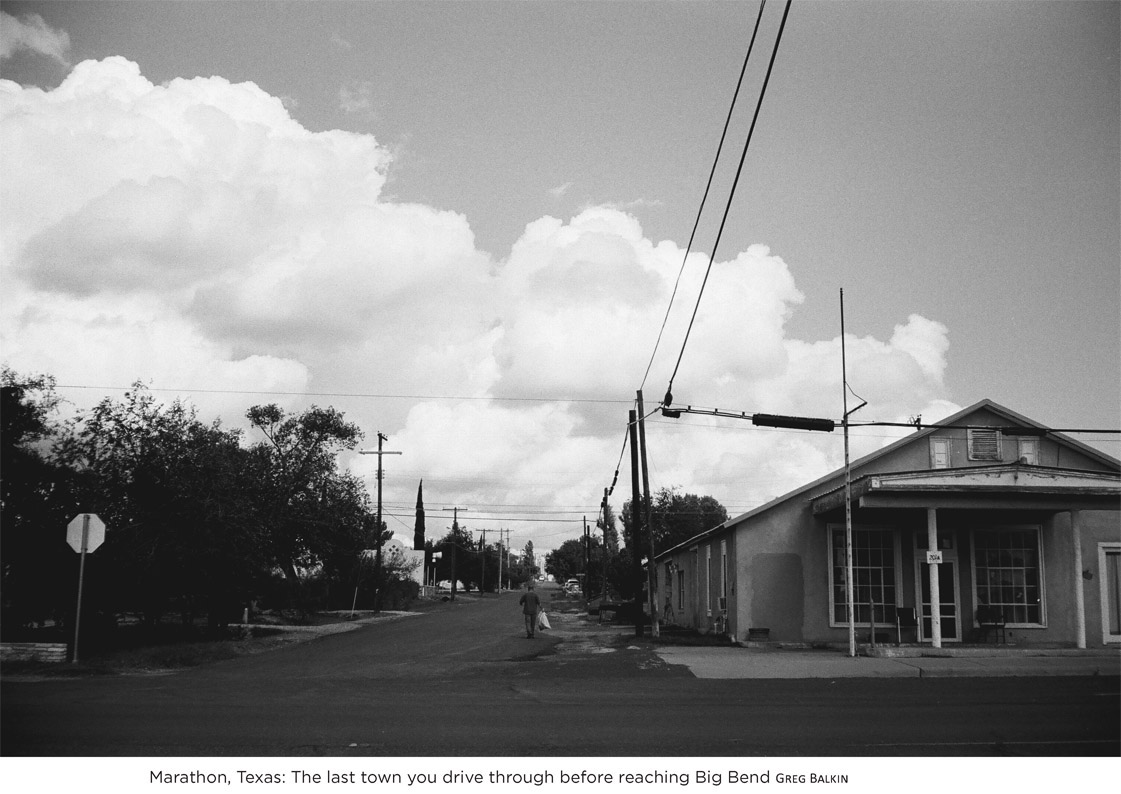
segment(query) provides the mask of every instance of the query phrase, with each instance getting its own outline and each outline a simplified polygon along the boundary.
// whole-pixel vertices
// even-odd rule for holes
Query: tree
[[[67,425],[54,447],[55,456],[80,475],[78,494],[83,512],[98,512],[109,528],[105,545],[93,561],[102,575],[89,579],[91,602],[110,612],[136,608],[155,621],[169,607],[189,616],[196,610],[207,612],[212,625],[222,624],[248,596],[255,581],[267,574],[268,560],[263,554],[263,525],[255,511],[252,496],[256,486],[246,451],[240,447],[240,432],[199,422],[193,409],[177,400],[169,405],[160,404],[138,382],[118,402],[108,398]]]
[[[588,593],[593,594],[601,591],[603,578],[604,560],[603,548],[598,538],[591,536],[589,543],[588,565],[586,560],[583,540],[567,540],[555,550],[546,554],[545,570],[559,582],[563,582],[580,574],[585,576]]]
[[[251,407],[245,416],[267,439],[250,448],[260,486],[256,505],[269,529],[267,539],[273,563],[285,574],[294,597],[300,598],[301,571],[310,571],[326,565],[337,569],[343,561],[353,562],[363,547],[368,531],[369,498],[360,482],[351,475],[340,473],[336,466],[337,453],[356,447],[363,433],[334,409],[314,406],[297,415],[288,415],[275,404]]]
[[[75,556],[65,542],[65,526],[78,511],[74,477],[68,469],[51,461],[46,453],[55,430],[50,417],[56,412],[59,400],[54,391],[54,380],[47,375],[23,376],[5,367],[0,375],[0,545],[3,549],[0,584],[4,613],[3,626],[10,631],[24,625],[61,617],[70,606],[73,584],[69,575]]]
[[[651,520],[655,553],[660,553],[721,524],[728,519],[727,511],[714,497],[680,493],[677,488],[662,488],[654,496],[651,507]],[[623,510],[623,523],[630,532],[632,507],[631,502],[626,501]]]
[[[528,540],[524,547],[522,561],[530,578],[536,578],[540,569],[537,564],[534,553],[534,546],[532,540]]]
[[[564,582],[568,579],[585,572],[585,555],[584,544],[582,540],[567,540],[556,549],[546,554],[544,569],[546,573],[551,575],[559,582]]]
[[[610,504],[605,501],[603,508],[603,515],[597,522],[597,526],[602,530],[604,537],[604,544],[609,554],[614,555],[619,552],[619,537],[615,514]]]
[[[468,587],[472,579],[472,559],[475,552],[472,535],[466,527],[459,525],[457,521],[453,521],[453,527],[436,545],[434,549],[442,554],[436,565],[436,577],[438,581],[448,580],[451,584],[453,601],[458,589],[458,582],[463,581]]]
[[[507,560],[504,569],[504,578],[508,581],[510,589],[517,589],[532,578],[532,575],[529,568],[525,563],[524,556],[513,552],[507,553]]]

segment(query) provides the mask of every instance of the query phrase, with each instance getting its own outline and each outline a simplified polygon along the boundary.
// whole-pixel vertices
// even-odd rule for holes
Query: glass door
[[[943,641],[961,641],[960,613],[958,593],[957,560],[944,556],[943,561],[938,567],[941,637]],[[916,556],[916,565],[920,568],[921,591],[920,595],[921,611],[920,620],[922,641],[929,641],[932,637],[932,611],[930,591],[930,566],[926,563],[925,551],[921,556]]]

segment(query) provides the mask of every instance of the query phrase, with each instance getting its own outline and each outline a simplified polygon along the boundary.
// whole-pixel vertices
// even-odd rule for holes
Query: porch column
[[[931,603],[931,616],[932,624],[931,639],[933,648],[942,648],[942,639],[940,621],[940,603],[939,566],[938,562],[929,562],[929,587]],[[927,508],[928,560],[931,552],[936,552],[939,548],[937,538],[937,517],[935,508]]]
[[[1070,513],[1071,532],[1074,552],[1073,557],[1074,562],[1073,579],[1075,613],[1076,647],[1080,649],[1086,649],[1085,603],[1082,573],[1083,567],[1081,543],[1081,511],[1073,509]]]

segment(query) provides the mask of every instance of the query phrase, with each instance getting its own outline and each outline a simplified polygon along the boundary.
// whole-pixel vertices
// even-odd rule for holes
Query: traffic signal
[[[761,414],[757,413],[752,416],[752,423],[757,426],[761,426],[831,432],[836,428],[833,420],[816,418]]]

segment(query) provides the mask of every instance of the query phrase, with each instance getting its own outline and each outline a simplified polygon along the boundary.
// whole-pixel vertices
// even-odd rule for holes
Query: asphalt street
[[[5,756],[742,756],[1117,756],[1121,747],[1121,703],[1116,676],[921,678],[698,678],[687,665],[670,663],[628,626],[601,625],[576,611],[552,611],[553,630],[525,639],[516,592],[499,596],[471,594],[412,616],[390,615],[351,631],[323,636],[273,651],[174,673],[33,680],[7,678],[0,683],[0,749]]]

